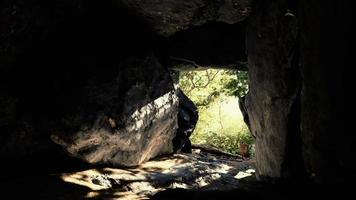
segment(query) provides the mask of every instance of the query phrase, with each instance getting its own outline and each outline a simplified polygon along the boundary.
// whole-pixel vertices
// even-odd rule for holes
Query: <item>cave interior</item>
[[[158,156],[172,153],[174,148],[172,142],[178,127],[179,99],[169,70],[190,70],[213,67],[249,71],[249,91],[244,100],[249,129],[256,140],[256,181],[241,189],[230,191],[193,191],[174,189],[156,194],[152,199],[203,199],[227,197],[231,199],[241,197],[247,198],[290,197],[289,191],[295,196],[303,197],[303,191],[318,195],[346,190],[348,183],[356,173],[352,160],[355,150],[353,133],[346,130],[345,106],[352,107],[345,100],[346,74],[352,60],[351,52],[354,47],[352,29],[353,13],[350,1],[340,1],[276,0],[272,1],[246,0],[164,0],[158,1],[124,0],[101,1],[85,0],[1,0],[0,8],[0,155],[4,177],[1,181],[1,189],[12,194],[13,199],[32,194],[39,199],[56,199],[55,194],[73,194],[65,199],[81,199],[88,189],[81,187],[71,187],[66,183],[53,178],[47,174],[63,173],[100,166],[129,167],[140,165]]]

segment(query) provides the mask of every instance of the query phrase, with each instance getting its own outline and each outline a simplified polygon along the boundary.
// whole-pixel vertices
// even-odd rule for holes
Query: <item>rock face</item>
[[[137,78],[142,78],[141,82],[137,82],[129,87],[127,91],[121,95],[116,91],[120,85],[115,81],[107,85],[92,85],[88,90],[88,101],[97,101],[98,104],[105,102],[108,94],[101,92],[107,90],[110,92],[110,99],[117,99],[121,101],[123,110],[119,113],[112,113],[112,115],[102,112],[96,112],[96,119],[90,124],[81,124],[78,131],[71,134],[69,136],[61,131],[57,131],[52,135],[52,139],[58,144],[64,147],[72,156],[77,157],[89,163],[100,164],[109,164],[115,166],[135,166],[158,155],[172,153],[173,151],[173,145],[172,141],[177,127],[178,103],[178,99],[175,91],[172,87],[172,81],[168,73],[158,62],[154,57],[146,57],[140,62],[132,65],[132,71],[124,75]],[[70,119],[83,117],[78,115],[65,119],[68,124],[61,125],[64,127],[71,124]],[[143,73],[130,74],[141,70],[150,72],[150,76],[148,79]],[[115,108],[116,101],[107,101],[111,108]]]
[[[250,80],[250,90],[245,103],[252,133],[256,138],[256,166],[260,178],[287,178],[296,179],[311,178],[321,183],[345,183],[355,172],[355,168],[350,159],[355,151],[354,147],[355,139],[345,130],[345,113],[345,66],[352,64],[351,57],[352,35],[349,29],[352,17],[351,5],[349,1],[339,2],[326,1],[321,4],[311,1],[278,1],[256,1],[252,7],[252,12],[248,21],[246,37]],[[348,171],[347,175],[333,172]],[[342,138],[340,143],[336,138]]]
[[[125,5],[136,11],[140,15],[149,22],[155,31],[164,36],[170,36],[178,31],[186,29],[192,26],[202,25],[210,21],[218,21],[233,24],[246,18],[250,12],[250,0],[183,0],[179,1],[173,0],[155,0],[151,1],[141,0],[116,0],[116,1]]]
[[[198,109],[192,101],[179,89],[178,88],[177,93],[177,94],[179,101],[178,123],[178,129],[174,139],[173,138],[174,150],[176,152],[183,152],[187,153],[192,151],[191,146],[191,142],[189,138],[193,132],[195,128],[198,121],[199,116],[198,113]]]
[[[298,70],[298,65],[295,63],[297,38],[298,29],[296,16],[291,11],[287,11],[287,5],[283,1],[265,2],[259,2],[255,3],[247,25],[246,44],[249,67],[249,91],[246,97],[245,106],[247,110],[250,130],[256,139],[256,166],[260,178],[266,177],[275,178],[292,176],[293,173],[298,173],[302,171],[299,167],[301,159],[300,151],[296,151],[298,148],[298,137],[300,137],[298,115],[298,99],[300,91],[300,76]]]

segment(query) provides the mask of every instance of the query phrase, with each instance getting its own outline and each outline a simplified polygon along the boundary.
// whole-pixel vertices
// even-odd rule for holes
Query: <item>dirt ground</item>
[[[149,199],[151,196],[168,189],[184,189],[204,191],[217,190],[230,190],[239,188],[241,181],[247,178],[254,179],[254,159],[242,160],[226,155],[221,155],[205,152],[199,149],[194,149],[192,154],[176,154],[162,157],[152,160],[134,168],[110,168],[106,167],[98,168],[86,169],[64,173],[56,173],[45,176],[31,176],[1,183],[1,189],[6,192],[18,187],[24,188],[19,192],[13,193],[11,199],[27,199],[31,197],[38,199],[144,199]]]
[[[61,179],[67,182],[76,184],[90,188],[92,190],[84,197],[89,198],[99,197],[103,191],[107,191],[107,195],[112,195],[114,199],[144,199],[160,191],[170,188],[198,189],[201,190],[222,190],[235,189],[239,187],[239,179],[250,176],[254,173],[254,164],[252,160],[244,161],[226,156],[219,156],[196,149],[192,154],[175,154],[171,156],[163,157],[147,162],[136,168],[122,169],[107,168],[93,169],[71,173],[60,174]]]

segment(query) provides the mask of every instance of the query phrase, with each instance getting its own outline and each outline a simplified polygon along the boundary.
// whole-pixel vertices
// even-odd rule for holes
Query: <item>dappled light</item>
[[[93,125],[86,127],[82,127],[79,131],[74,134],[77,136],[72,139],[68,139],[52,135],[51,138],[54,142],[65,147],[70,154],[74,156],[79,157],[90,163],[103,163],[107,162],[106,155],[109,155],[112,163],[119,165],[134,166],[144,162],[160,154],[169,153],[172,147],[171,143],[164,142],[173,138],[173,135],[168,133],[176,128],[174,123],[176,108],[178,104],[178,100],[173,91],[170,91],[153,100],[145,99],[146,103],[143,105],[136,105],[133,107],[125,107],[126,117],[116,121],[107,116],[98,115]],[[105,124],[107,127],[96,130],[92,128],[99,124]],[[134,88],[142,90],[145,86],[135,85]],[[144,130],[148,134],[145,136],[141,135]],[[89,131],[93,134],[87,134],[86,131]],[[166,115],[171,116],[169,119]]]
[[[245,171],[243,171],[237,172],[239,173],[235,176],[233,176],[237,179],[243,179],[247,177],[253,176],[255,172],[255,170],[253,169],[249,169]]]
[[[97,198],[103,195],[114,197],[118,199],[137,198],[147,198],[161,191],[168,189],[214,189],[233,189],[241,187],[239,181],[242,172],[250,176],[254,175],[254,161],[244,161],[229,157],[204,152],[198,149],[194,149],[192,154],[175,154],[171,156],[166,156],[152,160],[134,168],[125,168],[121,169],[115,168],[101,168],[62,174],[60,176],[63,181],[73,184],[79,185],[88,188],[88,192],[85,195],[86,198]]]

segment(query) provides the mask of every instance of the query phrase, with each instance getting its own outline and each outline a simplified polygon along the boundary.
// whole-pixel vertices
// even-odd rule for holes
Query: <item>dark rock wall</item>
[[[221,22],[210,22],[203,25],[190,28],[179,32],[168,38],[162,39],[162,44],[161,48],[165,50],[159,53],[167,58],[172,57],[193,61],[197,64],[204,67],[218,67],[225,68],[232,64],[236,69],[240,66],[236,65],[241,61],[246,62],[247,58],[245,50],[245,34],[246,26],[245,22],[238,23],[229,25]],[[180,64],[184,67],[192,63],[182,62],[178,60],[171,59],[171,65]],[[192,70],[197,66],[190,66]]]
[[[301,169],[295,169],[295,163],[288,159],[301,159],[300,155],[293,150],[297,147],[298,142],[292,140],[298,140],[299,129],[298,112],[294,109],[300,90],[300,78],[298,67],[295,62],[298,31],[296,15],[287,10],[289,6],[283,1],[256,1],[252,8],[252,13],[248,20],[246,36],[246,45],[248,57],[249,69],[249,91],[246,97],[245,102],[249,118],[251,133],[256,137],[256,158],[258,173],[261,178],[266,177],[275,178],[292,176]],[[289,149],[286,144],[294,146]]]
[[[255,1],[252,7],[252,13],[248,20],[246,38],[249,67],[250,83],[250,90],[245,103],[248,113],[251,131],[256,138],[256,158],[257,166],[260,177],[302,179],[311,178],[321,183],[344,183],[354,174],[355,170],[349,158],[353,157],[355,138],[345,128],[346,120],[345,114],[346,104],[346,88],[345,79],[346,66],[350,66],[352,57],[351,52],[354,44],[352,38],[352,7],[350,1],[325,1],[321,4],[316,1],[277,1]]]
[[[305,161],[309,174],[319,182],[336,183],[345,182],[345,180],[351,180],[355,175],[355,168],[353,162],[350,158],[354,157],[356,140],[353,134],[354,131],[347,130],[348,124],[347,115],[344,113],[352,112],[349,105],[346,100],[350,85],[346,84],[347,78],[346,74],[350,67],[353,66],[354,35],[353,26],[354,13],[351,1],[323,1],[322,6],[316,1],[306,1],[304,0],[300,2],[300,8],[299,12],[300,16],[301,38],[300,43],[302,78],[303,76],[303,87],[301,95],[302,110],[301,115],[301,127],[303,142],[303,150]]]

